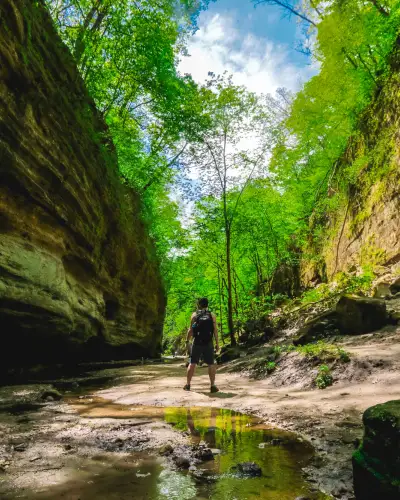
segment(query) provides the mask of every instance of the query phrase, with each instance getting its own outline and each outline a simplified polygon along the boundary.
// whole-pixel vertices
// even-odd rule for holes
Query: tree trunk
[[[232,285],[231,258],[231,235],[229,225],[226,229],[226,254],[227,276],[227,280],[228,302],[228,326],[231,342],[231,346],[236,346],[236,341],[234,333],[233,316],[233,308]]]
[[[219,305],[219,309],[220,329],[220,336],[221,334],[222,343],[225,344],[225,342],[223,334],[222,311],[222,291],[220,273],[220,269],[218,263],[218,254],[217,257],[217,263],[218,283],[218,287]]]

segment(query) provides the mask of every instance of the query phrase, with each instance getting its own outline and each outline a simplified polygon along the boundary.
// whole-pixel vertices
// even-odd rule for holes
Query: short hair
[[[208,306],[208,299],[204,297],[199,299],[198,300],[198,307],[201,308],[207,308]]]

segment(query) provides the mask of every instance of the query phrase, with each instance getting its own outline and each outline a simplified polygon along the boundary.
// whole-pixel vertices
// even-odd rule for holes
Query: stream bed
[[[132,461],[121,463],[97,481],[92,494],[80,496],[80,500],[103,499],[144,499],[155,500],[167,498],[180,500],[193,499],[237,500],[248,499],[292,500],[299,498],[318,499],[326,498],[305,481],[302,471],[314,454],[311,446],[293,433],[270,428],[254,417],[230,410],[211,407],[170,408],[121,405],[97,398],[73,400],[69,402],[82,417],[97,419],[107,418],[149,420],[163,420],[179,431],[187,433],[194,450],[199,444],[213,449],[213,459],[197,463],[188,470],[181,470],[173,466],[173,460],[166,463],[160,457],[137,453],[132,455]],[[255,477],[244,475],[237,470],[238,463],[254,462],[261,467],[261,476]],[[73,499],[78,498],[64,491],[63,498]]]
[[[298,435],[267,426],[255,417],[228,409],[206,406],[179,407],[116,403],[102,397],[105,386],[112,387],[112,393],[129,386],[130,397],[141,388],[153,385],[158,376],[166,384],[165,395],[170,396],[169,386],[176,373],[181,374],[177,367],[159,367],[160,375],[154,368],[145,366],[140,369],[121,368],[111,374],[107,371],[98,373],[101,383],[86,387],[79,381],[80,388],[68,391],[65,380],[54,384],[64,392],[63,401],[42,402],[40,396],[49,386],[32,385],[4,387],[0,389],[0,498],[6,500],[24,499],[33,500],[187,500],[191,499],[240,500],[264,499],[275,500],[320,500],[328,498],[306,479],[304,472],[314,456],[313,447]],[[259,475],[244,474],[239,464],[253,462],[259,466]],[[199,448],[212,450],[212,456],[207,459],[196,457]],[[146,401],[146,393],[141,392],[137,399]],[[110,378],[109,383],[103,381],[106,375]],[[181,459],[189,463],[182,467]],[[71,388],[78,384],[69,382]],[[162,451],[167,446],[168,454]]]

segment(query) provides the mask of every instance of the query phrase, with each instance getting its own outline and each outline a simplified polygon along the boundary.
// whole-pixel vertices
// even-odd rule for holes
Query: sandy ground
[[[226,408],[258,416],[272,426],[297,432],[314,445],[317,454],[304,472],[316,488],[343,500],[353,499],[351,457],[362,436],[362,413],[370,406],[400,397],[400,328],[390,327],[378,333],[345,339],[341,343],[351,355],[351,363],[336,366],[334,371],[335,385],[324,390],[313,388],[311,383],[316,371],[295,353],[284,356],[273,375],[260,380],[253,379],[243,373],[229,373],[234,363],[220,367],[216,376],[220,393],[210,395],[207,367],[199,367],[192,382],[192,391],[184,392],[185,366],[181,359],[171,364],[151,364],[117,369],[116,385],[78,398],[65,394],[63,401],[37,405],[20,412],[0,412],[0,498],[50,498],[46,492],[49,486],[61,485],[69,493],[68,499],[78,499],[83,488],[91,485],[95,479],[117,470],[135,468],[135,452],[156,451],[167,443],[184,447],[188,437],[174,430],[163,421],[149,418],[164,407],[185,407],[202,406]],[[4,388],[0,394],[0,404],[9,401],[39,401],[38,394],[45,388],[38,386]]]

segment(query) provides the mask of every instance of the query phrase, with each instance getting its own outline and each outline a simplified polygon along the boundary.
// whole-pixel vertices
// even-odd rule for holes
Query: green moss
[[[384,249],[380,248],[375,245],[375,235],[371,234],[368,239],[367,243],[362,247],[360,257],[360,262],[363,267],[370,267],[371,269],[375,269],[386,262],[386,252]]]

